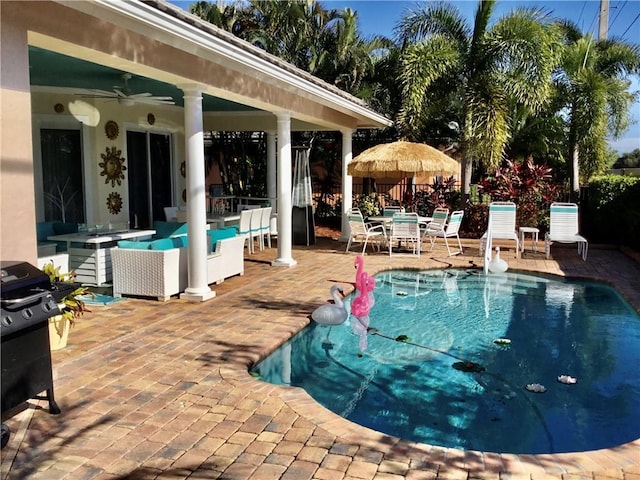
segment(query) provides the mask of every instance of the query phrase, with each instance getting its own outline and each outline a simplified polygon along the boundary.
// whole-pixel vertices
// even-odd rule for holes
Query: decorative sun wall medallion
[[[186,163],[184,160],[180,165],[180,172],[182,177],[186,177]]]
[[[63,104],[61,103],[56,103],[54,106],[54,111],[59,114],[64,112],[65,108]]]
[[[99,167],[103,169],[99,176],[106,176],[105,184],[111,182],[111,186],[114,187],[116,183],[121,186],[121,181],[125,178],[123,172],[127,169],[123,164],[126,160],[121,157],[121,150],[118,150],[117,147],[106,147],[106,153],[100,154],[103,161],[99,163]]]
[[[107,207],[109,212],[114,215],[120,213],[122,206],[122,199],[119,193],[115,192],[111,192],[107,198]]]
[[[150,125],[154,125],[156,120],[154,114],[152,113],[148,113],[147,118],[147,120]]]
[[[117,138],[119,134],[119,128],[116,122],[110,120],[106,122],[105,127],[105,133],[108,139],[113,140]]]

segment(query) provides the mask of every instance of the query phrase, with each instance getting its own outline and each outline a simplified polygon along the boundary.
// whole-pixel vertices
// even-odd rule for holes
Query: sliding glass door
[[[169,134],[164,134],[145,132],[127,131],[127,148],[129,200],[129,217],[130,225],[135,228],[152,228],[154,220],[165,220],[164,207],[173,205],[172,184],[171,138]]]

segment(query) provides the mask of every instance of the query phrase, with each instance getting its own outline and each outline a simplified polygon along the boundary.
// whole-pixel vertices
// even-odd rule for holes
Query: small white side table
[[[523,253],[525,246],[525,238],[526,234],[531,234],[532,244],[534,252],[537,252],[537,245],[538,241],[539,229],[535,227],[519,227],[520,239],[520,249]]]

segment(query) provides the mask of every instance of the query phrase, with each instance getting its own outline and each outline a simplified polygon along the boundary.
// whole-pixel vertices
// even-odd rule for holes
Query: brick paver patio
[[[355,425],[318,405],[301,389],[266,384],[249,376],[248,368],[308,323],[308,315],[329,298],[329,286],[338,281],[348,293],[353,286],[355,253],[343,254],[345,243],[320,238],[316,247],[294,247],[295,268],[270,267],[277,250],[269,249],[247,257],[245,274],[213,287],[218,297],[206,303],[191,303],[175,298],[164,304],[153,300],[131,299],[106,307],[95,307],[72,329],[67,349],[53,352],[55,395],[63,413],[50,416],[43,401],[33,401],[5,422],[13,431],[10,443],[2,452],[2,479],[229,479],[329,479],[542,479],[547,478],[640,480],[640,439],[615,448],[581,453],[538,455],[514,455],[455,450],[404,441]],[[528,251],[517,262],[510,251],[502,252],[511,268],[605,280],[616,285],[629,302],[640,311],[640,264],[629,253],[591,246],[587,263],[582,261],[573,247],[553,249],[553,260]],[[439,250],[416,257],[389,257],[385,252],[366,255],[365,268],[370,274],[388,268],[415,268],[468,267],[481,265],[476,242],[465,242],[465,255],[449,258]]]

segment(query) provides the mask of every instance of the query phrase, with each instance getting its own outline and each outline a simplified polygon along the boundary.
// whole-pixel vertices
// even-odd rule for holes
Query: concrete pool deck
[[[2,453],[2,479],[260,479],[498,479],[640,479],[640,439],[611,449],[565,454],[533,455],[496,454],[443,448],[405,441],[358,426],[321,407],[301,389],[266,384],[251,377],[246,370],[308,323],[308,314],[329,299],[329,287],[336,281],[351,291],[356,253],[344,254],[345,243],[320,238],[314,247],[294,247],[295,268],[270,267],[277,250],[270,249],[245,257],[245,276],[232,278],[213,288],[218,296],[207,303],[192,303],[174,298],[167,303],[133,298],[105,307],[94,307],[72,329],[67,348],[53,352],[55,397],[63,413],[50,416],[43,401],[32,401],[4,422],[11,428],[12,438]],[[590,246],[588,261],[583,262],[573,246],[554,248],[552,260],[528,250],[516,261],[511,250],[501,252],[511,269],[535,271],[575,277],[599,279],[616,285],[625,298],[640,312],[640,263],[621,251]],[[467,267],[481,265],[476,241],[465,241],[465,255],[448,258],[441,248],[420,257],[390,256],[385,252],[365,255],[365,270],[371,274],[389,268],[420,268]]]

